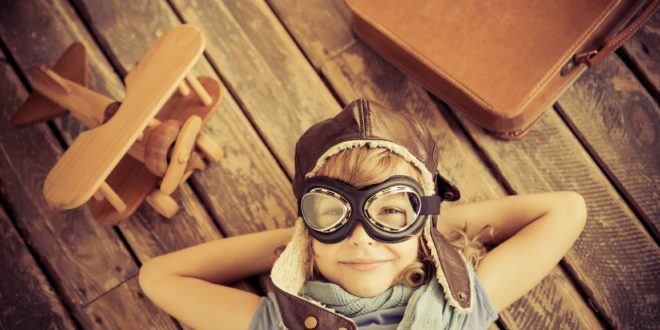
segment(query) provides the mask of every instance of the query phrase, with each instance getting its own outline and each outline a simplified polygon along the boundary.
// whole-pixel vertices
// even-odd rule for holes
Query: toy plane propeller
[[[222,157],[222,150],[200,130],[220,103],[221,89],[219,81],[206,77],[195,78],[189,72],[202,53],[205,45],[203,36],[199,30],[189,25],[181,25],[165,32],[146,52],[125,78],[126,96],[120,103],[87,88],[87,55],[82,44],[76,43],[69,48],[51,70],[37,63],[31,67],[34,91],[12,118],[14,126],[22,126],[48,120],[69,112],[90,129],[78,135],[46,177],[43,190],[47,202],[60,209],[73,209],[89,201],[90,212],[101,223],[112,225],[127,219],[145,199],[162,215],[169,218],[178,211],[177,189],[195,169],[205,169],[205,161],[216,162]]]

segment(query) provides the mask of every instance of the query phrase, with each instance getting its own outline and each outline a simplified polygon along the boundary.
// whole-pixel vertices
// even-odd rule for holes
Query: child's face
[[[314,239],[312,246],[316,265],[321,274],[328,280],[342,287],[351,294],[362,297],[370,297],[378,295],[388,289],[403,270],[417,258],[419,234],[403,242],[389,244],[376,241],[367,234],[361,223],[356,223],[352,233],[346,238],[337,244],[324,244]]]

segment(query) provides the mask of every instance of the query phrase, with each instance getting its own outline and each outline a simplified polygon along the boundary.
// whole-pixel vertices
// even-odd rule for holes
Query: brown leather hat
[[[328,157],[342,150],[363,145],[378,146],[385,147],[396,152],[417,166],[423,174],[425,183],[434,182],[438,185],[434,192],[442,195],[445,200],[454,201],[460,198],[459,190],[437,173],[438,154],[436,143],[427,128],[416,120],[407,111],[393,111],[382,105],[366,99],[358,99],[349,104],[336,116],[318,123],[307,130],[297,142],[295,154],[295,174],[293,182],[293,192],[298,200],[301,194],[301,185],[305,178],[313,175]]]
[[[364,99],[358,99],[347,106],[335,117],[318,123],[307,130],[297,142],[295,156],[295,175],[293,183],[294,195],[299,199],[301,185],[307,174],[313,171],[319,160],[324,161],[329,155],[323,155],[330,150],[341,151],[335,148],[345,142],[381,141],[393,142],[407,149],[417,160],[421,161],[429,173],[435,174],[438,158],[436,144],[429,131],[410,116],[406,111],[393,111],[377,103]],[[352,143],[343,150],[356,144]]]

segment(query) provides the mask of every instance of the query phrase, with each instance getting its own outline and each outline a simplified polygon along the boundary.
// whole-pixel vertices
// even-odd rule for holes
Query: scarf
[[[395,285],[377,296],[364,298],[353,295],[344,290],[341,286],[333,283],[318,281],[307,281],[303,287],[302,292],[303,297],[323,303],[323,305],[347,317],[352,318],[367,314],[379,310],[403,306],[406,305],[413,294],[414,289],[404,285]]]
[[[367,314],[375,311],[407,305],[403,318],[396,329],[443,329],[456,330],[464,328],[467,324],[469,314],[459,314],[446,301],[444,292],[437,280],[432,280],[414,289],[404,285],[395,285],[377,296],[365,298],[352,295],[336,284],[318,281],[308,281],[304,284],[301,296],[321,303],[326,307],[332,309],[338,313],[351,318]]]

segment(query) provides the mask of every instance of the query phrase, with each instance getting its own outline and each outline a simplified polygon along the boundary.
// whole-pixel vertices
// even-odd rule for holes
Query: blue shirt
[[[466,329],[486,329],[496,320],[498,316],[493,307],[482,284],[476,276],[474,276],[474,287],[475,299]],[[356,317],[352,319],[361,330],[375,330],[396,329],[405,312],[406,306],[386,309],[377,311]],[[284,328],[277,303],[276,299],[273,293],[269,293],[267,297],[262,297],[255,313],[251,321],[249,329],[261,330],[280,329]]]

